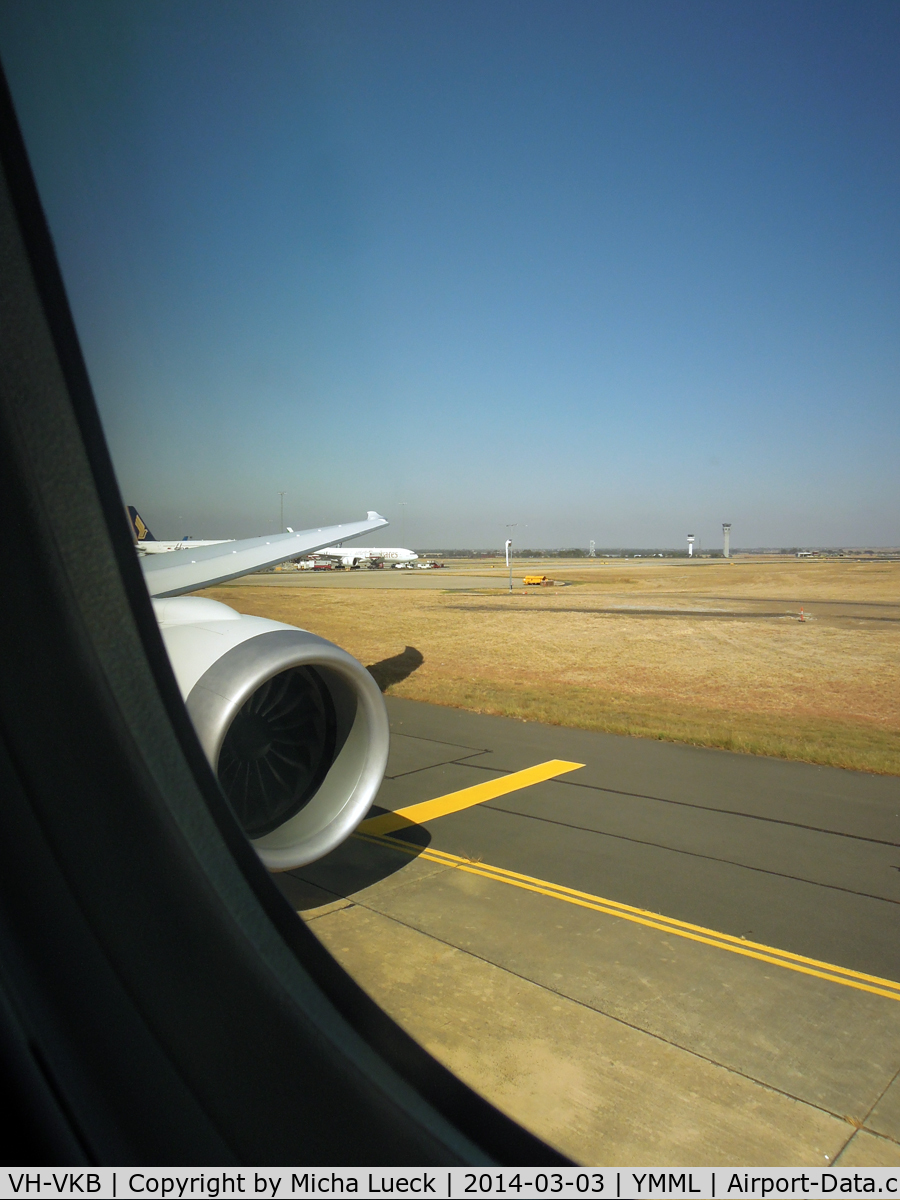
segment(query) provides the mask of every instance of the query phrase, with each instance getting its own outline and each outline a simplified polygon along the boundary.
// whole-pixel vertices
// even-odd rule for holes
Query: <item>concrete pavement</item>
[[[378,807],[391,812],[556,758],[585,764],[577,770],[378,839],[354,838],[328,859],[279,879],[283,889],[328,948],[400,1023],[473,1086],[577,1161],[599,1165],[900,1165],[900,968],[896,934],[900,897],[900,780],[521,722],[389,698],[394,747]]]

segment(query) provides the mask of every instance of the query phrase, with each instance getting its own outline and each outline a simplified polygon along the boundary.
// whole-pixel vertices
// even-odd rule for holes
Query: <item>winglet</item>
[[[154,541],[156,540],[140,516],[135,507],[129,505],[127,508],[132,528],[133,535],[137,543],[147,541]]]
[[[366,518],[368,520],[386,520],[381,515],[375,511],[367,511]]]

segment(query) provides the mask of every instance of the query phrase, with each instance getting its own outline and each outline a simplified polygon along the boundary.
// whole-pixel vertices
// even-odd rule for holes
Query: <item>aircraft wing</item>
[[[140,562],[151,597],[170,597],[214,585],[347,540],[355,538],[387,525],[388,521],[376,512],[368,512],[365,520],[321,528],[226,542],[206,547],[189,548],[143,557]]]

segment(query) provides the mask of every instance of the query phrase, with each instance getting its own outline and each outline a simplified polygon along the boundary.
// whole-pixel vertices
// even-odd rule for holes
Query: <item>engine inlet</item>
[[[261,685],[240,708],[223,741],[218,760],[218,779],[248,837],[254,839],[269,833],[300,811],[317,792],[336,756],[336,715],[332,698],[319,673],[312,667],[298,666],[278,674]]]

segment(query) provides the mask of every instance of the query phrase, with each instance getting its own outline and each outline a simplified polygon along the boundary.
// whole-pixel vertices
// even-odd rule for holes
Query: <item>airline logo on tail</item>
[[[156,539],[135,508],[129,504],[127,508],[137,551],[140,556],[163,554],[186,548],[196,549],[222,544],[222,539],[203,541],[185,537],[179,540],[163,541]]]
[[[137,542],[148,541],[155,541],[154,537],[136,509],[135,507],[129,505],[127,509],[131,523],[133,534]]]

